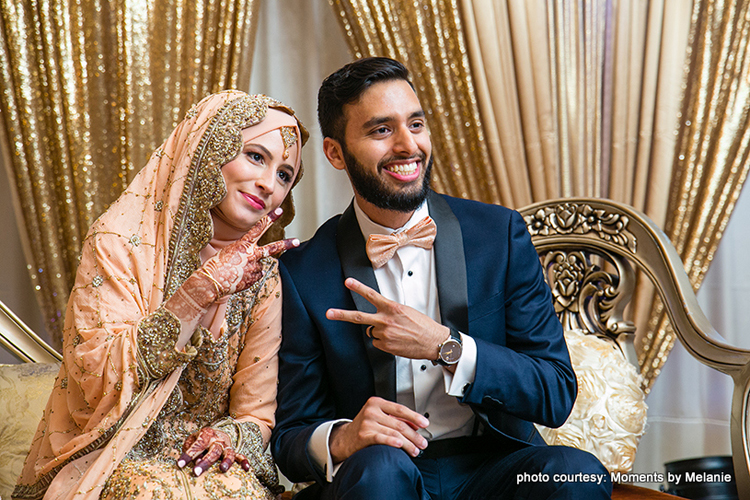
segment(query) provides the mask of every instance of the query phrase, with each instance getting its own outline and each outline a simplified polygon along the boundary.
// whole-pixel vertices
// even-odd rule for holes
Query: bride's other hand
[[[188,437],[183,446],[183,453],[177,461],[178,468],[183,468],[192,462],[194,466],[193,470],[195,475],[199,476],[211,466],[221,459],[219,467],[221,471],[225,472],[236,462],[246,471],[250,471],[250,463],[244,455],[236,453],[232,446],[229,436],[222,431],[207,427]]]

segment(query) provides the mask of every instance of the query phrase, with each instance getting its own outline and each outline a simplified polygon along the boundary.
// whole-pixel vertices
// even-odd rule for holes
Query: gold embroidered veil
[[[64,360],[13,498],[40,498],[61,467],[100,448],[103,456],[97,459],[98,474],[91,473],[80,489],[101,487],[101,482],[146,431],[179,379],[182,366],[194,355],[189,345],[185,353],[143,345],[153,340],[143,326],[153,320],[162,304],[200,264],[199,251],[210,242],[214,230],[209,210],[227,195],[220,167],[238,155],[242,148],[242,129],[262,122],[270,107],[294,116],[293,110],[264,95],[251,96],[238,91],[227,91],[209,96],[193,107],[120,197],[90,228],[82,248],[81,261],[66,313],[63,350]],[[279,239],[294,213],[291,194],[283,201],[284,214],[264,236],[265,242]],[[297,118],[294,139],[299,138],[302,145],[308,138],[307,132]],[[169,368],[163,373],[154,373],[154,365]],[[300,146],[295,161],[300,164]]]

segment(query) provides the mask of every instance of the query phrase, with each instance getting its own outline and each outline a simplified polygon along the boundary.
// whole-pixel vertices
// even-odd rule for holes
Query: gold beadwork
[[[138,357],[150,378],[159,379],[171,372],[179,366],[186,363],[196,356],[188,349],[185,353],[178,352],[175,347],[181,328],[179,319],[170,312],[162,307],[139,322],[137,330]]]
[[[185,116],[185,119],[191,119],[196,117],[198,113],[198,109],[197,105],[193,104],[187,112]]]
[[[283,159],[288,159],[289,155],[289,149],[297,142],[297,138],[296,127],[284,126],[280,128],[280,133],[285,147],[283,155]]]
[[[260,483],[255,486],[255,494],[246,496],[250,498],[280,491],[275,467],[263,450],[262,434],[256,423],[240,423],[233,420],[237,415],[229,412],[229,394],[239,357],[245,345],[245,337],[251,325],[254,307],[269,299],[278,282],[278,269],[275,259],[263,259],[264,276],[250,288],[230,296],[227,306],[227,327],[221,337],[214,339],[211,332],[201,326],[195,333],[196,356],[185,367],[175,388],[144,436],[129,452],[113,474],[101,497],[105,499],[117,498],[126,481],[140,481],[147,479],[154,484],[163,484],[180,472],[175,465],[182,452],[182,446],[186,438],[201,428],[210,426],[229,434],[234,450],[247,456],[252,470],[247,474],[239,467],[229,468],[246,477],[257,477]],[[212,467],[202,477],[216,468]]]

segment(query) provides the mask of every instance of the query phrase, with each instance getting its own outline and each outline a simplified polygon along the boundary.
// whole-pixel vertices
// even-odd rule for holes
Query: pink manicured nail
[[[200,467],[196,467],[194,470],[194,472],[196,476],[200,476],[200,475],[203,471]]]

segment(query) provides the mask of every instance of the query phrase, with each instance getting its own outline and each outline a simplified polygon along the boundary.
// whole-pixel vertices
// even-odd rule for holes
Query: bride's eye
[[[280,178],[282,182],[286,184],[292,181],[292,175],[288,172],[284,170],[280,170],[278,173],[278,177]]]
[[[262,163],[264,162],[264,156],[259,153],[251,151],[245,153],[246,157],[253,162]]]

